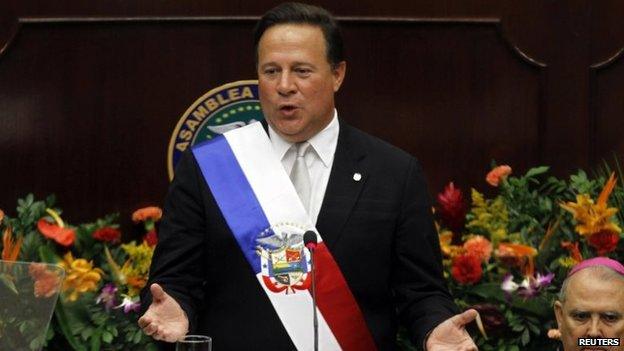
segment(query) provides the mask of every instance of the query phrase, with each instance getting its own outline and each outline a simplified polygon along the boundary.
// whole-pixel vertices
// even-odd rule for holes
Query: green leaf
[[[81,334],[82,339],[86,341],[87,340],[93,335],[94,331],[94,329],[89,327],[84,329]]]
[[[49,263],[53,263],[53,264],[58,262],[62,260],[61,259],[50,247],[46,245],[43,245],[39,247],[39,255],[42,261],[45,262]]]
[[[519,324],[516,324],[512,326],[512,330],[516,332],[520,332],[525,330],[526,329],[523,325]]]
[[[108,331],[104,331],[102,334],[102,339],[105,343],[109,344],[111,343],[113,339],[113,335],[109,332]]]
[[[504,292],[503,292],[499,283],[484,283],[482,284],[476,285],[469,290],[469,292],[485,299],[494,299],[500,302],[505,302]]]
[[[101,343],[102,337],[103,327],[98,327],[100,328],[96,329],[92,337],[91,342],[91,351],[99,351],[101,347]]]
[[[69,325],[65,309],[63,303],[60,301],[58,301],[54,313],[59,326],[66,340],[71,347],[76,351],[86,351],[86,349],[76,338],[73,334],[71,329]]]
[[[0,275],[0,281],[10,290],[16,295],[18,295],[19,294],[15,285],[12,279],[8,274],[3,273],[1,274]]]
[[[528,328],[527,330],[526,328],[522,334],[521,339],[522,346],[523,345],[527,345],[528,344],[530,340],[530,336]]]
[[[530,171],[529,169],[525,175],[526,178],[532,177],[545,173],[549,170],[549,167],[547,166],[543,166],[539,167],[531,168]]]
[[[540,328],[536,325],[532,323],[529,323],[528,326],[531,331],[535,334],[539,335],[541,332]]]
[[[546,318],[551,319],[553,311],[552,312],[551,303],[541,296],[535,298],[526,300],[518,298],[515,298],[512,304],[515,309],[526,312],[522,314],[525,315],[525,319],[527,318],[526,313],[527,312],[531,315],[536,316],[540,318]]]
[[[143,332],[141,330],[137,330],[137,332],[135,332],[135,334],[133,338],[133,343],[138,344],[140,342],[143,335]]]
[[[55,194],[52,194],[48,196],[45,201],[47,207],[53,207],[56,201],[56,197]]]

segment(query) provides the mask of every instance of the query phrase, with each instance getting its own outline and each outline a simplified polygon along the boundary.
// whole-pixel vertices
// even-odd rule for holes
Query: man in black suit
[[[298,161],[295,146],[302,144],[308,149],[303,156],[309,172],[310,190],[306,195],[299,193],[305,208],[339,267],[356,301],[377,349],[394,350],[397,326],[400,321],[410,331],[416,344],[426,346],[427,350],[477,350],[463,326],[477,317],[474,309],[455,316],[456,307],[446,289],[443,277],[438,239],[432,219],[423,173],[417,161],[405,152],[349,126],[338,118],[334,105],[334,95],[341,86],[346,70],[339,30],[331,15],[324,10],[313,6],[289,3],[280,5],[265,14],[256,27],[255,40],[260,99],[272,145],[287,173],[291,173]],[[294,345],[240,250],[207,185],[192,153],[188,151],[179,164],[168,194],[148,287],[142,297],[145,313],[138,322],[145,332],[156,339],[172,342],[189,332],[212,335],[216,347],[231,350],[269,349],[274,350],[293,350]]]

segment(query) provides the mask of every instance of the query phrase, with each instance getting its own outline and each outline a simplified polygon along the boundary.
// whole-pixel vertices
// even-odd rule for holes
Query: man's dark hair
[[[326,53],[328,62],[334,67],[339,63],[344,60],[343,45],[343,41],[341,33],[337,23],[331,13],[324,9],[316,6],[301,3],[289,2],[277,6],[265,13],[256,25],[254,31],[254,46],[256,61],[256,65],[258,62],[258,46],[260,39],[266,30],[275,25],[284,24],[305,24],[319,27],[323,33],[326,45]]]

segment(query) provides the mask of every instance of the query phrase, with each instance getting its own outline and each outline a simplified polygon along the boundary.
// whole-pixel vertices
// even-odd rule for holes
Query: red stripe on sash
[[[316,247],[314,259],[316,267],[316,283],[317,305],[337,340],[343,350],[365,351],[377,349],[369,330],[364,320],[363,315],[339,268],[323,242]]]

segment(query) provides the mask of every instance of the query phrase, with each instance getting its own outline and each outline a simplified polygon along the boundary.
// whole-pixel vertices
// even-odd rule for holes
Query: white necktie
[[[305,157],[306,153],[309,149],[310,144],[307,142],[303,142],[295,144],[296,148],[297,156],[290,174],[290,178],[306,210],[309,212],[311,186],[310,177],[307,165],[305,161]]]

